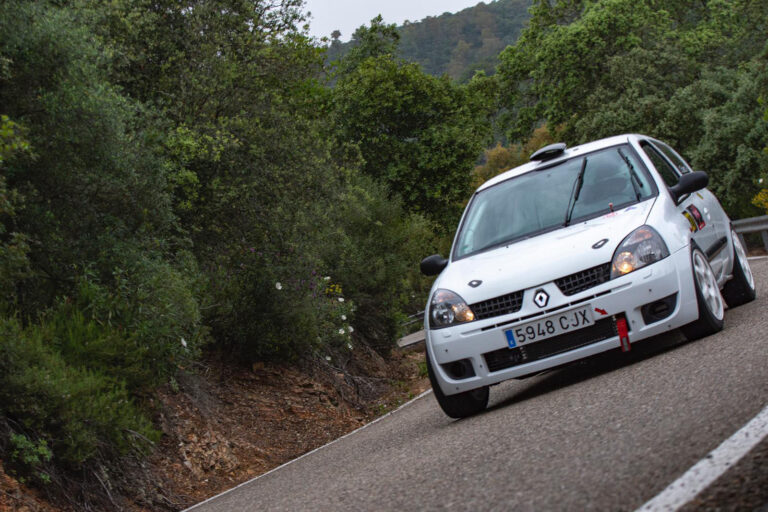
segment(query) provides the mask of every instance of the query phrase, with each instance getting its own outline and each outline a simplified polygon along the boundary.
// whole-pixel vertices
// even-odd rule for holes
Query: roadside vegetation
[[[767,4],[752,1],[658,2],[652,0],[534,1],[529,24],[515,44],[501,51],[497,71],[460,82],[426,73],[420,65],[398,58],[399,32],[377,19],[356,31],[350,51],[330,62],[321,43],[305,35],[301,0],[235,0],[200,2],[117,0],[109,2],[7,0],[0,9],[0,460],[19,478],[52,494],[91,504],[136,492],[125,476],[126,460],[139,465],[160,439],[152,399],[158,387],[195,368],[206,354],[217,354],[233,364],[313,362],[345,373],[357,350],[388,354],[407,315],[422,308],[430,283],[417,273],[422,256],[447,250],[463,205],[475,185],[525,160],[534,149],[557,139],[573,143],[631,130],[657,136],[679,147],[695,167],[710,172],[711,184],[733,219],[764,213],[768,207],[768,79]]]

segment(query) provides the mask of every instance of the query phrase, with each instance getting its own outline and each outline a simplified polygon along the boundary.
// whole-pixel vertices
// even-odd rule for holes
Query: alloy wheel
[[[693,256],[694,270],[700,290],[708,309],[713,316],[719,320],[723,319],[724,315],[724,305],[722,297],[713,272],[708,262],[700,251],[695,251]]]
[[[755,281],[748,262],[748,258],[745,250],[740,240],[740,237],[734,232],[732,232],[733,243],[737,259],[749,287],[754,290],[755,286]]]

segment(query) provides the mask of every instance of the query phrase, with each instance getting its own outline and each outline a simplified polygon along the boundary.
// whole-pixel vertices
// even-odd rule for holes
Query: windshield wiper
[[[629,158],[625,154],[619,147],[618,152],[627,165],[630,175],[630,181],[633,187],[637,201],[641,199],[642,195],[638,187],[644,187],[643,183],[639,178]]]
[[[583,160],[579,173],[574,184],[574,189],[569,200],[566,217],[563,226],[566,227],[570,224],[571,218],[580,194],[583,184],[585,171],[587,164],[587,160],[586,156]]]

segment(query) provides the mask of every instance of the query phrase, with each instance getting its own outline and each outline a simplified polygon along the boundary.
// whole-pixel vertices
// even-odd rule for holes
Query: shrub
[[[87,271],[80,277],[73,296],[59,301],[55,307],[43,316],[51,331],[51,340],[68,364],[113,375],[125,383],[130,391],[145,391],[171,377],[179,366],[198,356],[201,346],[207,341],[207,329],[202,326],[200,313],[194,293],[196,270],[190,261],[182,265],[193,268],[180,269],[162,260],[138,257],[133,263],[126,262],[126,267],[114,270],[110,286],[101,283],[97,277]]]
[[[50,477],[41,466],[50,461],[53,454],[49,448],[45,440],[41,440],[34,442],[26,436],[22,434],[11,434],[10,439],[11,450],[10,455],[11,464],[15,465],[20,469],[22,473],[32,475],[44,483],[50,483]],[[20,481],[25,484],[25,479],[23,476]]]
[[[216,316],[211,318],[217,338],[227,346],[236,348],[244,356],[251,359],[291,359],[302,355],[313,354],[343,347],[349,336],[354,304],[345,297],[342,288],[324,277],[313,259],[298,255],[294,252],[280,253],[269,251],[263,247],[242,247],[236,257],[230,255],[222,260],[237,262],[230,267],[224,264],[217,266],[211,280],[213,293],[217,301]]]
[[[390,194],[386,186],[367,176],[353,177],[343,195],[333,221],[340,228],[326,239],[320,251],[332,277],[342,285],[347,296],[357,307],[354,324],[363,340],[379,351],[386,352],[392,347],[399,334],[400,325],[407,315],[423,308],[430,283],[419,274],[419,263],[422,258],[435,252],[438,242],[431,223],[418,214],[407,212],[399,198]]]
[[[53,346],[53,334],[56,329],[46,321],[23,328],[16,319],[1,318],[0,326],[0,411],[14,426],[15,433],[36,440],[33,444],[50,448],[52,462],[60,466],[76,469],[94,458],[109,460],[133,450],[144,451],[147,447],[147,440],[158,440],[159,434],[134,403],[122,382],[113,376],[68,364]],[[38,473],[47,455],[36,461],[29,458],[30,450],[17,436],[15,445],[18,457],[2,457],[17,463],[17,470]]]

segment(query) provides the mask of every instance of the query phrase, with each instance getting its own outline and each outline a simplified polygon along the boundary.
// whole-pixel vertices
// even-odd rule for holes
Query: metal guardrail
[[[419,344],[425,340],[425,330],[420,330],[410,334],[399,339],[397,342],[398,347],[403,348]],[[411,325],[418,322],[423,322],[424,311],[420,311],[408,316],[410,320],[402,324],[402,326]]]
[[[768,215],[731,221],[734,229],[739,236],[744,247],[747,247],[744,239],[743,234],[760,232],[766,251],[768,251]]]
[[[411,324],[423,321],[423,317],[425,312],[423,310],[408,316],[409,320],[400,324],[403,326],[411,325]]]

